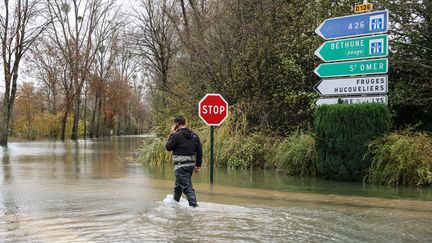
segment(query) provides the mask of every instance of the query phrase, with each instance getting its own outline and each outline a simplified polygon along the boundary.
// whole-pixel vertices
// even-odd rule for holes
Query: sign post
[[[338,17],[326,19],[314,31],[326,41],[315,51],[315,55],[325,62],[319,65],[314,71],[315,74],[323,79],[313,87],[322,97],[315,102],[317,106],[323,105],[336,104],[340,101],[347,104],[366,103],[377,103],[388,104],[388,97],[385,95],[388,91],[388,60],[389,38],[387,34],[389,27],[389,10],[384,10],[369,12],[373,10],[373,5],[366,0],[362,4],[354,5],[354,12],[359,14]]]
[[[345,16],[327,19],[318,27],[315,31],[318,35],[327,40],[330,39],[368,35],[382,33],[386,33],[388,30],[388,21],[389,13],[387,9],[382,11],[377,11],[368,13]]]
[[[213,183],[213,174],[214,162],[214,126],[210,126],[210,182]]]
[[[388,104],[388,96],[386,95],[378,95],[376,96],[355,96],[335,97],[323,98],[319,98],[315,103],[317,106],[326,105],[338,104],[339,99],[345,104],[349,104],[370,103],[375,103]]]
[[[324,79],[317,83],[314,88],[317,92],[323,96],[353,95],[383,94],[387,93],[388,89],[388,75],[380,75],[378,76],[366,76],[351,78],[338,78]]]
[[[206,124],[210,126],[210,182],[213,183],[214,153],[214,126],[220,126],[225,119],[227,118],[228,114],[228,102],[219,94],[206,94],[200,101],[198,105],[199,116]]]
[[[321,59],[326,62],[341,61],[348,60],[363,59],[385,57],[388,55],[388,35],[377,35],[375,36],[361,37],[346,39],[328,41],[324,43],[315,51],[315,55]]]
[[[319,65],[314,71],[319,77],[333,77],[350,76],[372,74],[376,74],[387,73],[388,69],[388,61],[385,57],[385,59],[376,59],[357,61],[342,62],[330,63],[324,63]]]

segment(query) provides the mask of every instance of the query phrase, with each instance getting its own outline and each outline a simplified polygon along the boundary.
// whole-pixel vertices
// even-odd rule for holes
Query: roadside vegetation
[[[339,104],[335,105],[326,105],[318,107],[315,112],[315,123],[316,149],[317,157],[316,162],[319,175],[330,179],[360,181],[363,177],[365,172],[370,165],[371,161],[368,151],[368,143],[372,140],[388,133],[392,125],[391,117],[391,113],[387,105],[379,104]]]
[[[283,171],[290,175],[309,176],[314,176],[317,174],[316,157],[315,142],[315,138],[311,134],[299,132],[296,132],[284,139],[282,143],[278,146],[275,158],[276,166],[278,170]]]
[[[160,138],[146,141],[141,150],[141,160],[159,165],[170,161],[164,145],[173,117],[182,113],[188,120],[189,126],[200,135],[207,156],[209,129],[200,120],[197,114],[198,101],[207,93],[220,93],[230,104],[229,120],[215,130],[215,153],[217,166],[242,169],[272,167],[293,175],[316,175],[328,178],[360,181],[367,174],[366,183],[430,185],[429,144],[430,136],[420,131],[432,131],[432,41],[432,1],[375,0],[374,9],[389,9],[390,16],[391,51],[389,55],[389,112],[367,113],[351,111],[349,105],[322,109],[338,115],[317,118],[314,102],[318,95],[313,88],[319,80],[313,71],[320,61],[313,53],[324,41],[313,31],[324,19],[351,14],[356,0],[333,1],[275,0],[249,1],[215,0],[138,0],[133,5],[114,0],[85,0],[74,2],[55,0],[18,0],[3,2],[0,12],[0,40],[3,45],[2,66],[5,73],[0,86],[0,146],[6,146],[9,139],[76,139],[155,132]],[[416,129],[412,134],[388,133],[414,124]],[[343,118],[339,110],[346,110],[350,115]],[[322,127],[331,132],[322,132]],[[400,155],[393,151],[405,152]]]
[[[276,135],[269,132],[257,131],[247,132],[248,127],[246,118],[244,114],[237,114],[233,106],[230,111],[235,114],[231,116],[219,127],[215,128],[215,136],[214,153],[216,166],[221,167],[226,167],[234,169],[269,168],[274,167],[274,155],[281,140]],[[169,135],[160,138],[145,140],[140,152],[139,160],[143,163],[157,165],[172,164],[171,154],[165,150],[165,144]],[[204,156],[203,158],[204,164],[208,164],[209,160],[210,132],[210,128],[205,125],[196,123],[200,125],[190,126],[193,131],[198,134],[202,143]]]
[[[183,115],[188,119],[190,127],[200,135],[207,157],[208,149],[209,128],[202,123],[197,113],[198,101],[207,93],[221,93],[230,105],[229,120],[215,130],[215,158],[217,166],[242,169],[272,167],[291,175],[315,175],[333,179],[361,181],[368,171],[375,156],[368,149],[368,142],[386,135],[390,131],[412,124],[418,124],[417,130],[432,130],[431,97],[428,93],[431,87],[431,43],[428,39],[431,29],[432,3],[422,1],[374,1],[375,9],[389,9],[393,23],[390,29],[392,40],[392,52],[389,57],[390,66],[389,109],[377,108],[373,111],[353,111],[351,107],[342,105],[332,110],[337,114],[330,119],[313,117],[316,110],[313,102],[318,96],[312,87],[319,80],[312,72],[320,61],[312,54],[322,41],[313,31],[324,19],[350,14],[356,1],[239,1],[198,1],[161,1],[162,5],[151,1],[141,1],[142,18],[137,22],[147,39],[142,40],[149,48],[149,65],[151,93],[148,100],[151,108],[152,128],[162,139],[148,142],[157,156],[144,155],[146,163],[153,163],[150,158],[157,158],[156,164],[170,163],[169,154],[164,151],[164,143],[172,121],[176,115]],[[330,129],[330,133],[322,132],[321,128]],[[344,112],[351,114],[341,119]],[[145,16],[155,16],[147,20]]]
[[[417,185],[422,186],[432,184],[432,137],[430,133],[420,132],[416,132],[409,129],[391,133],[375,140],[370,143],[369,148],[372,155],[372,163],[365,178],[365,182],[377,184],[398,185]]]

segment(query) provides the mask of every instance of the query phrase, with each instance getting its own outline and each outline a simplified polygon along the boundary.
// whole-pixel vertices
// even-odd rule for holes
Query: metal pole
[[[213,181],[213,177],[214,159],[214,126],[210,126],[210,182],[212,185]]]

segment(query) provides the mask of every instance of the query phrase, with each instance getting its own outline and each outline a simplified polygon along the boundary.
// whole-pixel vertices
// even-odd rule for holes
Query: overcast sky
[[[39,81],[27,75],[22,71],[25,69],[25,64],[24,60],[23,60],[20,65],[20,71],[18,79],[18,85],[22,84],[22,82],[32,82],[37,84],[38,82]],[[117,4],[122,6],[122,8],[126,14],[129,13],[133,6],[137,6],[140,1],[141,0],[116,0]],[[1,66],[0,69],[0,95],[3,95],[5,91],[5,86],[4,77],[3,66]]]

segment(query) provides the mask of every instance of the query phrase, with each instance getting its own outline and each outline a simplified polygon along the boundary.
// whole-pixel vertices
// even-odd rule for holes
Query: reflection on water
[[[173,186],[173,173],[170,167],[151,168],[123,158],[133,156],[136,148],[142,143],[143,137],[122,137],[116,138],[69,142],[37,142],[11,143],[7,149],[1,148],[0,154],[0,242],[115,242],[190,241],[219,242],[234,241],[245,242],[334,241],[338,242],[391,241],[432,241],[432,198],[430,189],[403,188],[399,189],[365,186],[355,183],[330,182],[314,179],[289,177],[273,171],[242,171],[216,170],[214,186],[208,185],[208,169],[193,177],[200,207],[192,210],[184,200],[179,204],[173,204],[166,199]]]
[[[241,187],[246,188],[255,188],[291,192],[299,192],[325,194],[350,195],[369,197],[379,197],[384,198],[426,200],[432,201],[432,188],[402,187],[398,188],[373,185],[364,185],[360,183],[352,182],[330,181],[317,178],[288,176],[282,173],[272,170],[236,170],[216,168],[214,177],[215,182],[220,185]],[[151,177],[156,178],[174,180],[174,175],[171,167],[156,167],[145,166],[145,171],[149,173]],[[209,170],[203,170],[202,173],[194,175],[194,182],[207,183],[209,180]]]

